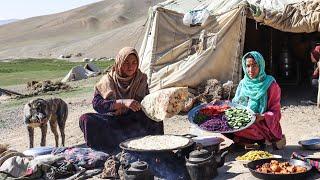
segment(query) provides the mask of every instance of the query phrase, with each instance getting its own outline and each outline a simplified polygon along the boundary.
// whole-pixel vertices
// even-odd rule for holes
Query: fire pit
[[[188,138],[183,136],[179,136],[188,140],[188,143],[182,146],[170,149],[170,148],[148,150],[144,149],[137,149],[129,147],[128,146],[129,143],[142,137],[130,139],[123,142],[118,146],[123,149],[123,153],[127,153],[129,164],[135,161],[140,160],[147,162],[150,170],[153,175],[159,178],[172,179],[189,179],[187,170],[185,166],[185,157],[195,148],[194,143],[191,138]],[[166,136],[177,136],[175,135],[163,135]],[[170,142],[170,140],[167,141]]]

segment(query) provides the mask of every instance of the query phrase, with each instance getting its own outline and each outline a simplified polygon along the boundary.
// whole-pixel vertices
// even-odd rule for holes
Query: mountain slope
[[[19,20],[20,19],[8,19],[6,20],[0,20],[0,26],[3,25],[11,23]]]
[[[126,46],[134,46],[138,40],[141,41],[144,34],[142,33],[143,25],[147,19],[148,15],[147,13],[150,6],[150,0],[107,0],[88,5],[75,9],[61,13],[50,15],[35,17],[1,26],[0,27],[0,59],[12,58],[35,57],[50,57],[55,58],[62,54],[74,54],[81,53],[86,57],[114,56],[121,47]],[[161,1],[156,1],[152,0],[153,5]]]

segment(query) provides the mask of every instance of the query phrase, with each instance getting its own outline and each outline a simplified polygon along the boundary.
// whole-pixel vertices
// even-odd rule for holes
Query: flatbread
[[[188,97],[188,88],[186,87],[171,87],[173,88],[168,88],[159,90],[150,94],[145,97],[144,98],[141,103],[142,107],[142,109],[149,118],[155,121],[161,121],[167,118],[170,118],[178,114],[183,108],[184,110],[185,102]]]
[[[187,138],[179,136],[171,135],[156,135],[152,136],[146,136],[138,139],[132,140],[127,144],[128,148],[131,148],[141,150],[161,150],[172,149],[176,149],[180,147],[185,146],[189,143],[190,140]]]

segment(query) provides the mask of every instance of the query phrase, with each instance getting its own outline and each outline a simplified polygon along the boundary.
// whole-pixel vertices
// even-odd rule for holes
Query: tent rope
[[[134,47],[135,49],[138,42],[139,42],[140,38],[146,27],[146,25],[149,19],[149,17],[148,17],[143,25],[137,28],[136,30],[132,35],[136,33],[138,30],[138,29],[142,27],[142,28],[136,41],[134,45]]]

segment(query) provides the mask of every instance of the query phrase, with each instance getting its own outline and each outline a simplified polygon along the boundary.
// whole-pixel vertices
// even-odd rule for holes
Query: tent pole
[[[272,75],[274,75],[273,64],[273,30],[271,27],[270,34],[270,71]]]

